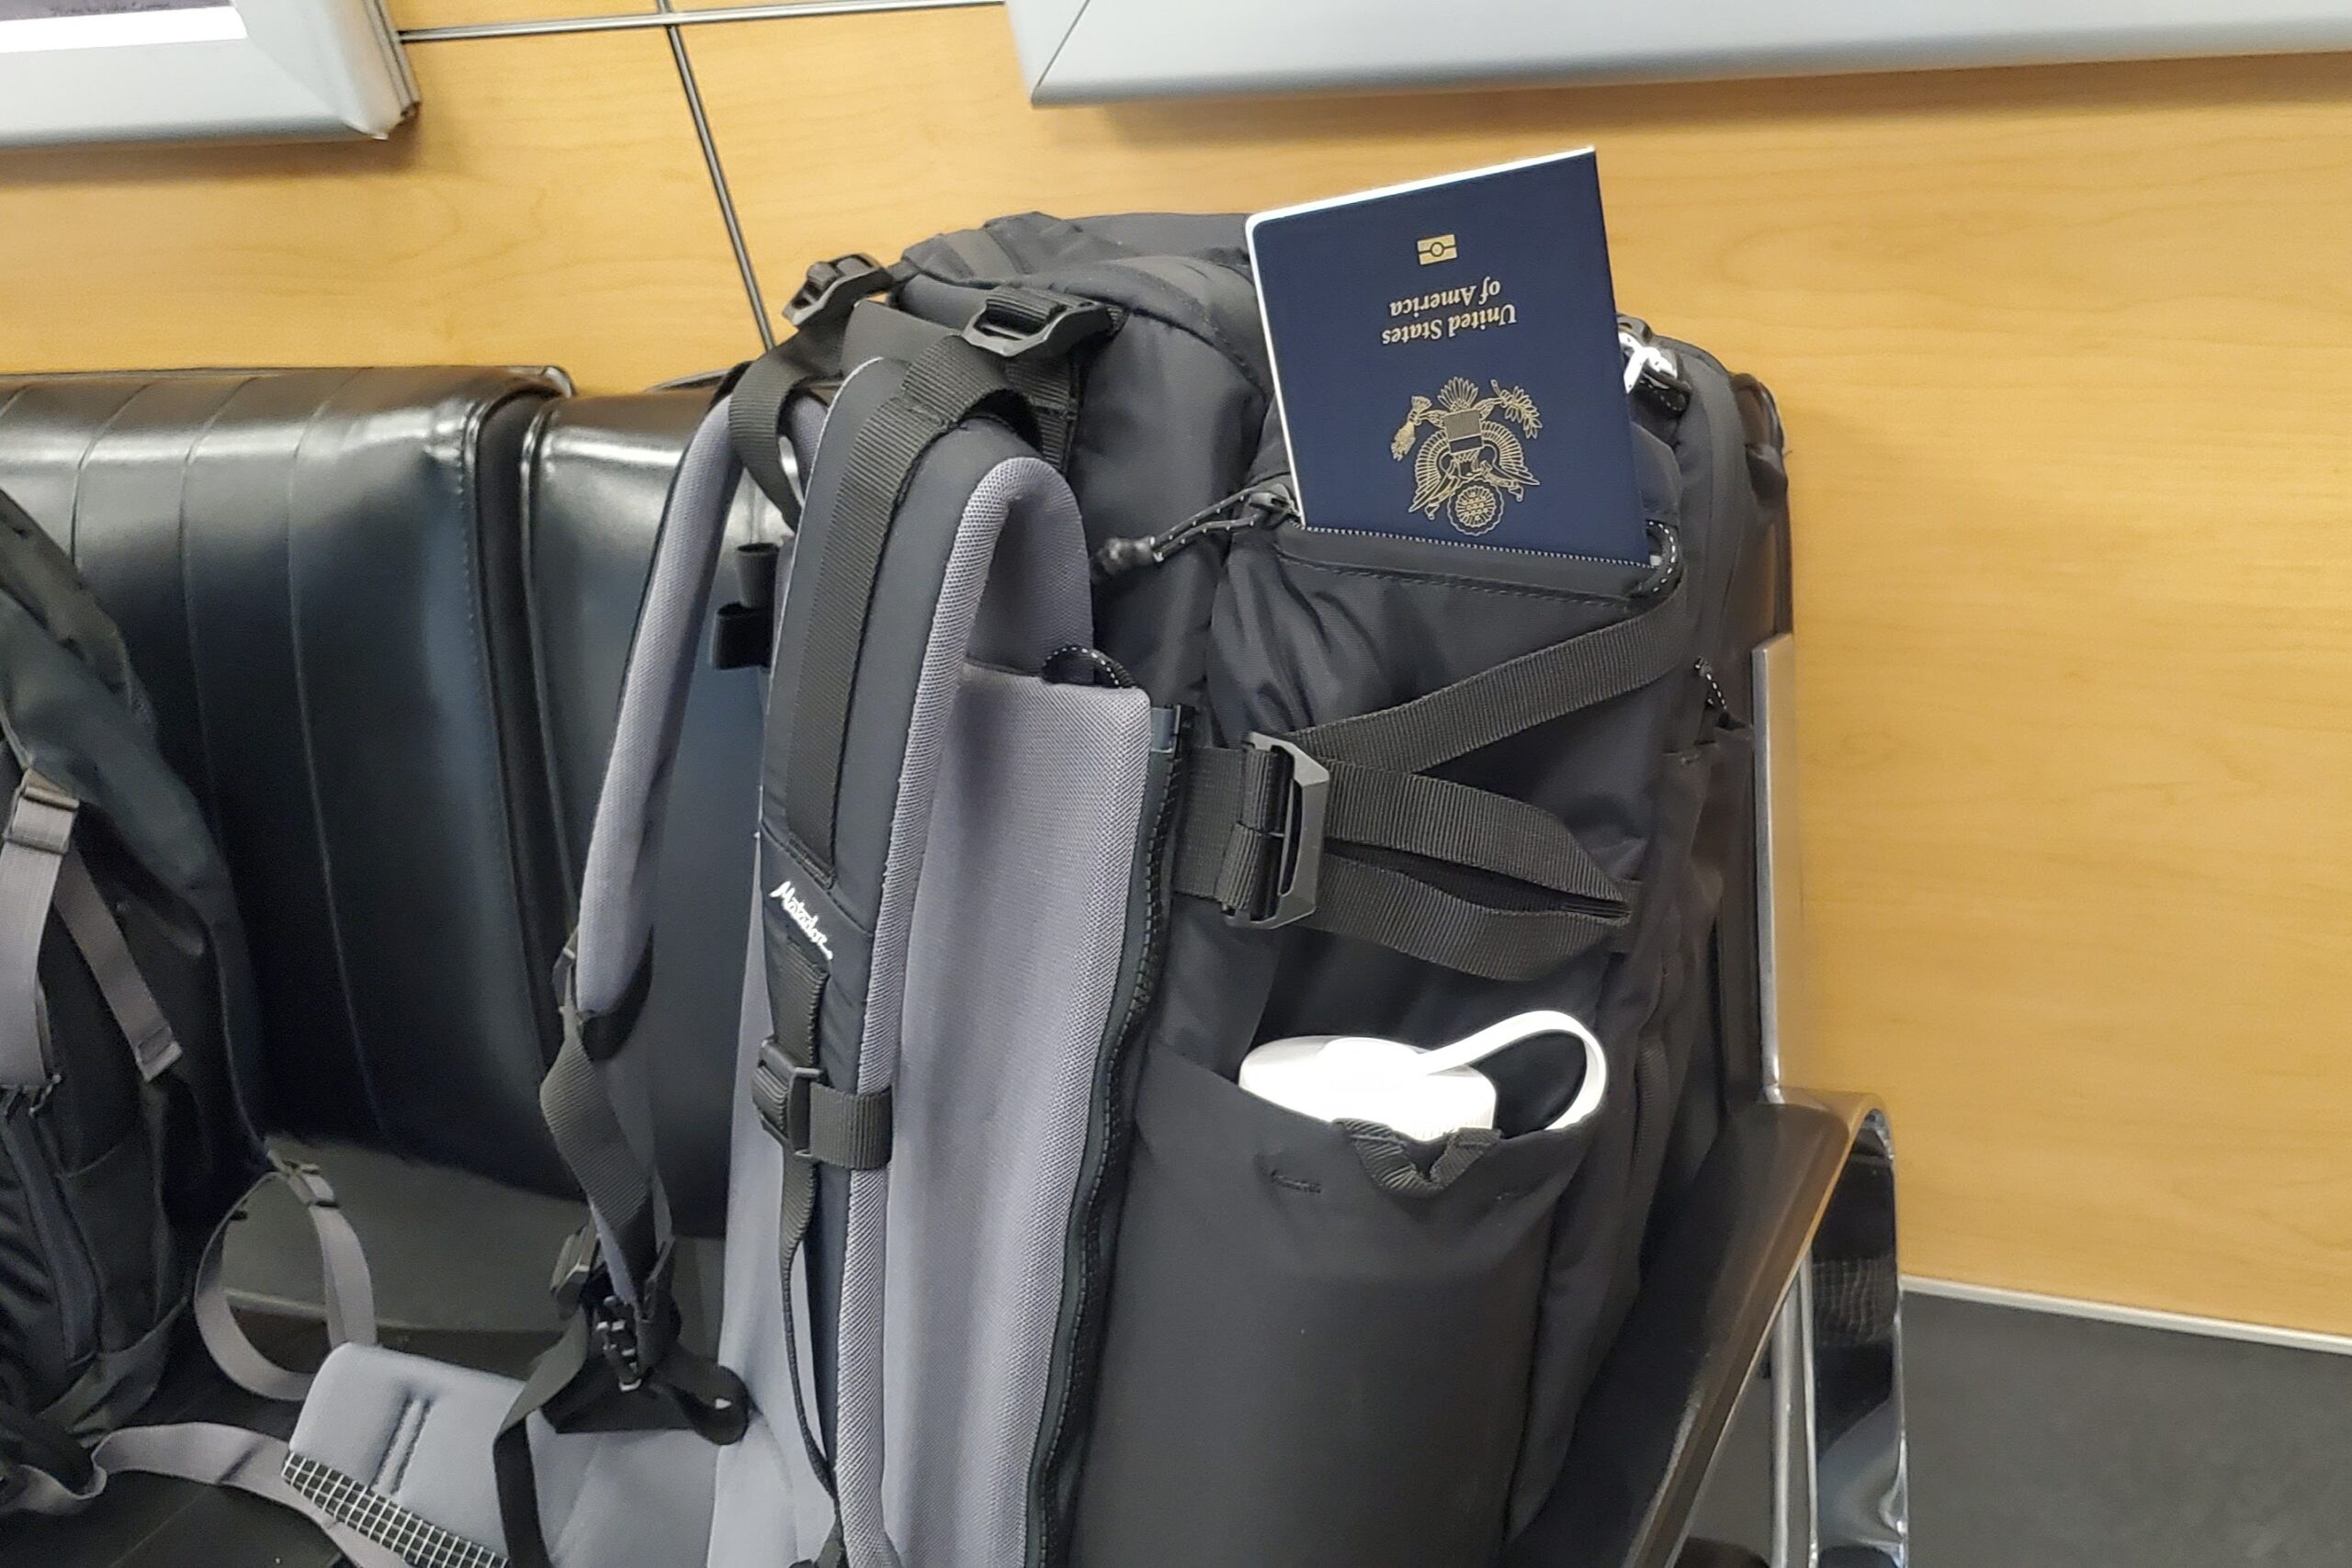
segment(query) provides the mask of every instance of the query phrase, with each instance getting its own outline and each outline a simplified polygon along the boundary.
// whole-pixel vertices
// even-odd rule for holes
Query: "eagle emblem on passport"
[[[1489,381],[1489,396],[1465,377],[1449,378],[1435,400],[1415,395],[1408,414],[1392,440],[1392,460],[1402,461],[1411,453],[1415,488],[1410,510],[1434,519],[1441,515],[1461,533],[1475,536],[1488,532],[1501,519],[1506,497],[1516,501],[1540,482],[1525,462],[1523,440],[1533,440],[1543,428],[1539,407],[1523,389]]]

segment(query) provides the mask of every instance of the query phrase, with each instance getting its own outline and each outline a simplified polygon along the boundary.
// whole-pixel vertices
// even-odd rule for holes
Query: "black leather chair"
[[[566,928],[659,508],[703,393],[571,400],[550,373],[430,369],[0,379],[0,484],[70,546],[124,629],[170,727],[165,745],[214,813],[240,883],[261,968],[277,1112],[288,1128],[353,1139],[543,1190],[564,1190],[534,1096],[552,1047],[548,977]],[[1653,1229],[1640,1296],[1589,1396],[1560,1489],[1512,1550],[1509,1568],[1732,1568],[1753,1554],[1689,1538],[1695,1504],[1745,1389],[1761,1367],[1772,1395],[1774,1568],[1904,1568],[1908,1553],[1891,1155],[1883,1115],[1868,1100],[1807,1094],[1781,1082],[1780,1043],[1802,1029],[1791,791],[1788,613],[1783,572],[1779,601],[1758,615],[1783,633],[1757,656],[1749,694],[1760,773],[1749,839],[1759,874],[1730,889],[1716,975],[1726,1049],[1690,1089],[1673,1190]],[[755,672],[704,671],[695,692],[673,792],[650,987],[640,1027],[662,1053],[656,1133],[683,1229],[715,1233],[721,1212],[739,985],[748,934],[760,685]],[[773,534],[773,513],[740,500],[738,541]]]
[[[546,1193],[571,1190],[537,1111],[537,1087],[556,1045],[551,975],[566,935],[621,672],[670,472],[704,399],[693,393],[572,400],[557,374],[498,369],[382,369],[0,378],[0,485],[69,548],[123,631],[165,723],[164,749],[207,805],[236,878],[262,991],[272,1121],[280,1132],[366,1145]],[[679,767],[663,920],[644,1027],[666,1042],[656,1127],[681,1230],[715,1235],[722,1221],[729,1093],[748,910],[759,705],[756,672],[709,671],[696,694]],[[740,528],[773,527],[745,501]]]

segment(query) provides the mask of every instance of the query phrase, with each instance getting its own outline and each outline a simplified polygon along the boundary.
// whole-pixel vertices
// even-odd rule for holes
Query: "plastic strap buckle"
[[[790,1156],[809,1159],[811,1089],[822,1078],[819,1068],[796,1063],[772,1037],[761,1048],[752,1077],[751,1098],[764,1127]]]
[[[889,269],[864,253],[854,253],[810,265],[803,283],[785,308],[784,316],[797,330],[845,314],[857,300],[888,288],[892,281]]]
[[[1245,901],[1222,906],[1229,923],[1250,928],[1273,928],[1294,923],[1316,910],[1331,775],[1329,769],[1293,741],[1258,732],[1250,735],[1245,745],[1284,769],[1280,786],[1260,820],[1241,820],[1235,829],[1271,841],[1271,853],[1261,853],[1257,863],[1272,874],[1253,878]]]
[[[602,1240],[593,1222],[570,1235],[560,1249],[549,1286],[550,1293],[561,1313],[568,1315],[579,1310],[591,1284],[602,1270]]]
[[[0,839],[48,855],[63,855],[69,844],[74,822],[82,803],[76,795],[34,771],[27,770],[19,778],[13,804],[5,820],[0,820]]]
[[[604,1261],[601,1235],[593,1221],[568,1237],[559,1253],[549,1289],[560,1312],[568,1316],[575,1313],[584,1314],[592,1345],[612,1370],[620,1393],[632,1393],[645,1383],[659,1355],[650,1353],[658,1336],[643,1331],[650,1327],[618,1294]]]
[[[1058,356],[1114,330],[1119,318],[1111,306],[1096,301],[1015,285],[992,289],[961,335],[967,344],[1012,362],[1041,355]]]
[[[339,1209],[339,1198],[319,1166],[309,1162],[280,1158],[272,1160],[277,1173],[284,1183],[307,1208]]]

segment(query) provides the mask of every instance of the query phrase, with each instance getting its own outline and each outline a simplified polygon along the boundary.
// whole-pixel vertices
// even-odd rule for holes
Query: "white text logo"
[[[819,923],[815,913],[801,897],[789,881],[784,881],[771,894],[781,905],[786,914],[829,963],[833,959],[833,952]]]

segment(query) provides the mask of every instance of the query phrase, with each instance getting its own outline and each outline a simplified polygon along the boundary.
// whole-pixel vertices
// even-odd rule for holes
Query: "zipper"
[[[55,1160],[48,1156],[31,1122],[30,1111],[0,1116],[0,1145],[5,1145],[25,1196],[34,1237],[45,1258],[55,1292],[62,1331],[69,1359],[78,1360],[85,1350],[95,1351],[98,1286],[95,1269],[64,1201]]]
[[[1164,864],[1181,796],[1184,716],[1180,709],[1162,709],[1155,717],[1165,728],[1155,739],[1153,766],[1159,773],[1159,798],[1143,856],[1144,919],[1123,1008],[1109,1047],[1098,1056],[1092,1102],[1101,1109],[1088,1142],[1094,1146],[1091,1179],[1079,1204],[1076,1239],[1077,1279],[1062,1370],[1049,1383],[1046,1410],[1031,1471],[1027,1568],[1057,1568],[1068,1553],[1063,1532],[1067,1498],[1056,1483],[1071,1461],[1077,1415],[1091,1400],[1099,1369],[1108,1273],[1102,1256],[1102,1228],[1110,1201],[1121,1186],[1133,1121],[1131,1101],[1136,1074],[1128,1067],[1154,1007],[1167,920]]]

